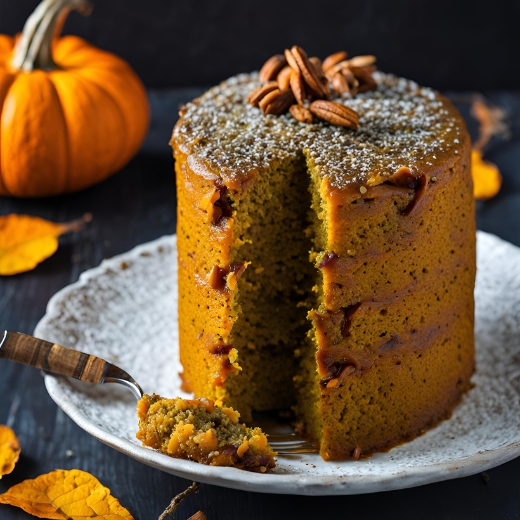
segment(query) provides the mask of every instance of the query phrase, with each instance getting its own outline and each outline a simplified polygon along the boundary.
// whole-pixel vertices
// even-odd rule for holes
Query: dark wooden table
[[[8,278],[0,278],[0,327],[30,333],[44,313],[47,301],[57,290],[77,280],[82,271],[98,265],[103,259],[126,251],[139,244],[174,232],[176,216],[173,164],[168,143],[172,127],[176,119],[178,104],[194,97],[202,89],[180,89],[175,91],[150,93],[153,115],[150,133],[140,154],[122,171],[100,185],[78,194],[43,200],[0,199],[0,215],[14,212],[36,215],[55,221],[69,221],[91,211],[94,217],[92,224],[82,233],[63,238],[57,253],[31,272]],[[69,469],[76,468],[93,473],[138,520],[155,520],[173,497],[188,486],[189,482],[146,466],[100,443],[75,425],[54,403],[47,394],[39,370],[1,361],[0,366],[0,424],[8,424],[17,432],[22,448],[22,454],[14,472],[0,480],[0,492],[21,481],[58,468]],[[225,519],[360,518],[405,519],[520,519],[520,458],[482,474],[405,490],[368,495],[332,497],[265,495],[202,485],[200,493],[186,500],[174,518],[184,520],[201,508],[210,520]],[[520,93],[496,92],[488,94],[489,99],[507,108],[512,120],[512,140],[491,142],[487,157],[500,166],[504,177],[503,189],[495,199],[477,206],[478,227],[520,246]],[[0,506],[0,520],[31,519],[25,512],[9,506]],[[473,132],[475,124],[470,120],[467,106],[460,105]]]

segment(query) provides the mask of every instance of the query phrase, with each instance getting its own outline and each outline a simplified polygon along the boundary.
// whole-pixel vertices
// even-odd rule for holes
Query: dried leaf
[[[5,493],[0,496],[0,503],[13,505],[36,517],[54,520],[133,520],[132,515],[121,505],[117,499],[110,495],[110,490],[102,485],[97,479],[88,473],[76,469],[71,470],[56,470],[50,473],[40,476],[33,480],[26,480],[12,487]]]
[[[472,103],[471,108],[471,114],[479,123],[479,133],[478,138],[472,147],[477,150],[482,151],[486,145],[494,135],[502,138],[508,140],[511,134],[510,123],[508,116],[507,111],[501,107],[489,104],[483,97],[477,96]]]
[[[472,172],[474,187],[474,195],[477,200],[486,200],[492,198],[499,192],[502,182],[502,177],[497,166],[490,162],[483,160],[481,151],[474,149],[472,151]]]
[[[91,221],[92,217],[89,213],[81,219],[69,223],[61,224],[53,223],[40,218],[24,215],[11,214],[6,216],[0,216],[0,275],[5,276],[13,275],[32,270],[40,263],[55,253],[58,247],[58,237],[64,233],[80,230],[84,224]]]
[[[0,480],[4,474],[5,475],[12,472],[19,457],[21,451],[18,440],[13,430],[7,426],[3,425],[0,425]]]

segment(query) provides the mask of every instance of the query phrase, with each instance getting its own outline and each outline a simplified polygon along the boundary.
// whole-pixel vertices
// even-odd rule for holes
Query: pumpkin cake
[[[275,467],[274,457],[276,453],[269,446],[265,435],[260,428],[249,428],[239,422],[240,414],[231,408],[215,406],[214,402],[206,399],[198,400],[185,400],[180,398],[166,399],[154,394],[150,396],[146,394],[138,402],[137,409],[139,421],[139,429],[136,436],[146,446],[159,450],[172,457],[192,460],[200,463],[217,466],[230,466],[256,472],[264,472]]]
[[[185,389],[239,410],[246,421],[251,421],[253,411],[294,408],[303,433],[318,446],[324,460],[338,460],[385,450],[413,438],[448,417],[469,387],[474,367],[474,332],[475,225],[470,166],[470,140],[462,118],[450,102],[435,91],[407,80],[364,68],[363,74],[351,63],[342,77],[359,91],[353,96],[336,75],[334,103],[320,75],[314,85],[289,81],[291,93],[283,76],[288,64],[280,57],[271,62],[270,70],[230,78],[182,108],[172,139],[175,156],[178,199],[179,333]],[[300,53],[286,58],[293,72],[303,63],[317,71],[321,63]],[[309,104],[309,96],[321,89],[321,98]]]

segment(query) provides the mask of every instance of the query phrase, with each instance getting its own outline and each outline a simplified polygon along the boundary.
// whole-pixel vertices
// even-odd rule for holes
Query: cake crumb
[[[215,466],[230,466],[251,471],[264,473],[269,469],[275,467],[274,452],[268,444],[267,438],[260,428],[250,428],[239,422],[240,414],[231,408],[223,407],[208,399],[187,400],[180,398],[166,399],[156,395],[144,395],[137,405],[139,428],[136,436],[144,445],[159,450],[172,457],[184,459]]]

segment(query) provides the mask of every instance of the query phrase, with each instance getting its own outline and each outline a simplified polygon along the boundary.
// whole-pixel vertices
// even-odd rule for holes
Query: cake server
[[[84,382],[96,384],[113,383],[121,384],[129,388],[138,400],[143,396],[143,391],[137,382],[126,372],[120,368],[98,357],[27,335],[18,332],[4,331],[3,336],[0,332],[0,358],[13,361],[38,368],[50,373],[70,377]]]
[[[6,330],[0,334],[0,359],[5,359],[38,368],[46,372],[58,375],[70,377],[88,383],[96,384],[117,383],[129,388],[138,400],[142,398],[143,392],[140,386],[127,372],[113,364],[101,358],[21,333]],[[317,449],[298,436],[293,431],[283,432],[269,424],[264,430],[269,436],[269,442],[273,449],[280,454],[316,453]]]

